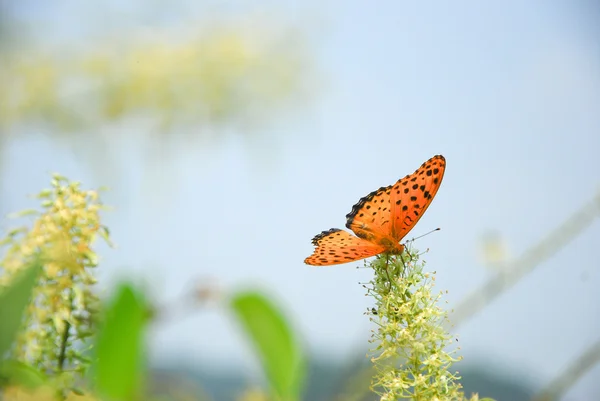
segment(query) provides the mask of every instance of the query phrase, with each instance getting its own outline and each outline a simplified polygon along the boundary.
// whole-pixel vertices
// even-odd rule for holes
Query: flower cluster
[[[442,324],[447,318],[446,312],[437,306],[442,294],[432,295],[434,274],[423,272],[424,263],[418,261],[418,255],[405,252],[403,255],[383,255],[371,263],[376,275],[367,287],[368,292],[376,301],[376,306],[370,311],[371,319],[378,326],[373,332],[371,342],[377,345],[372,351],[372,360],[377,372],[372,382],[372,389],[385,401],[407,398],[414,400],[463,400],[458,374],[450,371],[451,365],[461,358],[454,357],[455,351],[445,350],[453,343],[450,334],[445,332]]]
[[[96,191],[81,190],[80,184],[54,174],[51,188],[41,192],[36,196],[41,200],[42,212],[31,210],[18,213],[17,216],[31,215],[35,216],[32,227],[25,227],[13,230],[0,242],[6,249],[4,258],[0,263],[2,270],[0,285],[9,284],[13,276],[37,259],[42,262],[43,267],[24,319],[23,326],[12,351],[13,357],[57,379],[62,388],[71,388],[75,382],[77,373],[83,374],[89,365],[89,360],[86,354],[89,347],[87,340],[93,333],[99,301],[92,288],[96,281],[91,270],[98,265],[97,253],[91,247],[98,236],[102,237],[110,244],[107,229],[101,225],[99,212],[102,208]]]

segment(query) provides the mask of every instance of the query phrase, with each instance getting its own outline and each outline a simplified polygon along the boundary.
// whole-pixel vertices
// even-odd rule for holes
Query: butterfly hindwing
[[[357,237],[345,231],[337,229],[331,229],[315,236],[312,241],[316,248],[313,254],[304,260],[306,264],[319,266],[341,264],[363,259],[372,256],[376,255],[384,251],[385,247]]]

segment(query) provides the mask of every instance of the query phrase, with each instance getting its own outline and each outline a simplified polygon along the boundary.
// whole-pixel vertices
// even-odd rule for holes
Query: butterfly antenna
[[[406,242],[413,242],[418,239],[422,238],[434,232],[439,231],[442,229],[438,227],[438,228],[432,230],[426,233],[416,237],[414,237],[411,239]]]

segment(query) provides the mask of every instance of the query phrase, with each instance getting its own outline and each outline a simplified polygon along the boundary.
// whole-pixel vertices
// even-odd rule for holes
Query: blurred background
[[[412,172],[432,155],[443,154],[449,163],[441,190],[411,237],[441,226],[441,231],[415,241],[430,269],[437,272],[437,288],[444,291],[464,360],[458,364],[466,391],[505,400],[527,400],[558,381],[600,338],[600,272],[597,251],[600,242],[598,153],[600,149],[600,5],[593,0],[484,3],[473,1],[429,4],[417,2],[259,1],[73,1],[0,1],[0,214],[36,206],[28,196],[47,186],[53,171],[92,187],[109,186],[102,199],[114,209],[104,215],[117,248],[101,246],[100,291],[105,292],[125,277],[143,283],[166,312],[165,318],[153,326],[149,340],[150,363],[164,383],[176,382],[217,400],[233,400],[248,387],[264,382],[258,363],[228,312],[217,303],[193,303],[189,295],[200,289],[226,293],[241,288],[260,288],[275,299],[302,337],[312,365],[306,400],[338,400],[366,365],[371,325],[364,313],[371,304],[359,282],[368,281],[372,274],[359,263],[320,268],[304,265],[303,260],[312,252],[311,238],[322,230],[345,225],[345,215],[361,197]],[[585,368],[570,383],[562,400],[600,399],[600,366]],[[3,217],[0,228],[8,230],[14,223]]]

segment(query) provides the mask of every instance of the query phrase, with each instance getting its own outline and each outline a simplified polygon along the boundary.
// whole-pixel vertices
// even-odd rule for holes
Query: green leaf
[[[96,362],[93,368],[97,388],[100,394],[114,400],[130,400],[139,397],[142,384],[143,368],[143,332],[147,318],[147,309],[140,293],[137,293],[130,285],[120,285],[107,308],[104,323],[97,337],[96,350]]]
[[[259,354],[265,373],[275,397],[280,400],[290,401],[299,399],[301,389],[305,373],[305,365],[302,351],[284,317],[268,299],[259,293],[254,292],[238,293],[231,299],[231,306],[237,318]]]
[[[24,312],[31,299],[33,289],[36,283],[40,268],[40,263],[37,261],[16,276],[10,286],[3,289],[0,293],[0,356],[5,354],[9,349],[14,341],[22,322]]]
[[[41,372],[35,368],[18,361],[11,360],[9,361],[4,361],[0,367],[0,376],[3,380],[7,380],[9,383],[14,384],[28,388],[37,388],[46,382],[46,376]]]

